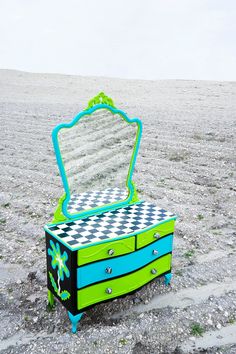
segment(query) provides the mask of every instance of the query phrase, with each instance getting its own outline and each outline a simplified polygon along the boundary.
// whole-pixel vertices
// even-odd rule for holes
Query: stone
[[[28,279],[31,281],[36,279],[36,271],[32,271],[34,272],[29,272],[28,275]]]

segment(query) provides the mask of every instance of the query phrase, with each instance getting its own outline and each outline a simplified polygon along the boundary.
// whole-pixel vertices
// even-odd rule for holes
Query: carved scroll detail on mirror
[[[60,172],[65,190],[66,197],[62,204],[62,209],[63,213],[67,218],[82,217],[96,212],[110,210],[120,206],[127,205],[131,201],[134,196],[134,190],[132,182],[132,176],[142,129],[141,123],[137,118],[133,119],[128,118],[125,113],[115,108],[113,101],[102,93],[89,101],[91,108],[85,110],[79,114],[69,123],[61,124],[54,129],[52,134],[54,147]],[[103,101],[110,102],[113,106],[102,103],[96,104]]]
[[[113,100],[109,97],[107,96],[102,92],[100,92],[100,93],[89,101],[88,106],[86,109],[86,110],[91,108],[95,105],[100,104],[106,104],[114,108],[115,108]]]

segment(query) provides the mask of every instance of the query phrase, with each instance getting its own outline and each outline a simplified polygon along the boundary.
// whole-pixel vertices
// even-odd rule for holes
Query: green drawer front
[[[111,280],[87,287],[78,291],[78,300],[77,302],[78,306],[78,310],[102,301],[114,298],[121,295],[131,292],[139,288],[156,277],[167,271],[171,269],[171,254],[168,254],[144,267],[141,269],[128,275]],[[113,292],[108,293],[109,289]],[[156,273],[153,272],[156,271]]]
[[[132,252],[135,250],[135,237],[129,237],[131,238],[126,238],[111,242],[102,243],[97,245],[86,248],[79,250],[78,251],[78,264],[79,266],[99,260],[104,259],[110,258]],[[112,250],[114,252],[109,252]]]
[[[156,241],[157,239],[155,236],[155,234],[157,234],[161,237],[169,234],[174,232],[174,230],[175,220],[171,220],[171,221],[164,223],[151,229],[147,231],[137,235],[137,248],[141,248],[147,245],[152,242]]]

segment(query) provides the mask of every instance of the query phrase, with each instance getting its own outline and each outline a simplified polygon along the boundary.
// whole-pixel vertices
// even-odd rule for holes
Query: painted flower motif
[[[58,268],[58,273],[59,277],[63,282],[64,278],[64,272],[67,278],[68,276],[69,278],[70,274],[68,267],[67,269],[66,261],[68,260],[68,256],[66,250],[62,255],[61,252],[59,243],[56,243],[56,246],[52,240],[50,240],[50,244],[51,248],[48,248],[48,256],[49,254],[52,258],[51,264],[53,269]]]

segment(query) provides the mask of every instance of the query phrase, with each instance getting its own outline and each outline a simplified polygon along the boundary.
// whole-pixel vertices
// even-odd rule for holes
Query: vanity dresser
[[[44,227],[46,235],[47,279],[49,305],[53,306],[55,296],[68,311],[73,333],[77,331],[77,325],[85,311],[96,304],[118,298],[135,291],[154,279],[163,276],[165,283],[169,284],[171,277],[171,265],[174,229],[176,216],[161,207],[139,199],[135,185],[132,180],[136,159],[142,132],[142,122],[136,118],[129,118],[127,114],[115,107],[112,99],[101,93],[89,101],[87,108],[80,113],[70,122],[60,124],[53,129],[52,136],[54,149],[65,193],[60,198],[52,222]]]

